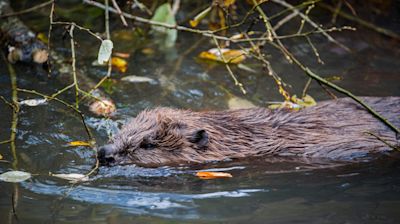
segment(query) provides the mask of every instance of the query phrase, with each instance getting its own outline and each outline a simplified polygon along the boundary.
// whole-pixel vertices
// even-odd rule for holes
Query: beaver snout
[[[101,165],[110,165],[115,162],[114,153],[115,150],[113,145],[109,144],[107,145],[102,146],[97,149],[97,156],[99,161]]]

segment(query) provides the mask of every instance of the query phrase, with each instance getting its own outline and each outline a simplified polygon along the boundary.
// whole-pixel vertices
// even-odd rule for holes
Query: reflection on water
[[[169,218],[174,218],[178,216],[183,219],[194,219],[202,217],[197,210],[196,200],[203,200],[223,198],[228,198],[249,197],[255,195],[254,193],[264,191],[266,191],[261,189],[239,189],[232,191],[223,191],[199,194],[189,194],[159,193],[136,191],[133,189],[109,189],[80,186],[73,187],[52,185],[45,184],[38,182],[26,183],[22,184],[23,187],[33,192],[40,194],[47,194],[55,196],[64,196],[82,202],[94,204],[109,204],[119,208],[122,208],[128,212],[139,215],[151,215]]]

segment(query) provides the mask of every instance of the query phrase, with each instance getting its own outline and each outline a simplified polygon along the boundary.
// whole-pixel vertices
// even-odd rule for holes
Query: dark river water
[[[287,161],[277,161],[261,158],[254,160],[237,161],[193,167],[178,167],[144,168],[133,166],[103,168],[88,182],[72,184],[65,180],[49,176],[49,172],[56,173],[88,173],[95,162],[93,149],[85,147],[68,147],[68,141],[86,140],[86,133],[78,116],[62,105],[55,102],[34,107],[21,106],[16,139],[17,169],[33,174],[32,179],[16,184],[0,182],[0,223],[218,223],[400,223],[400,161],[392,158],[373,159],[357,164]],[[86,121],[99,145],[104,144],[126,119],[135,115],[145,107],[166,106],[199,110],[215,110],[228,109],[231,98],[238,97],[247,100],[258,106],[266,106],[269,101],[283,101],[274,82],[262,69],[257,61],[248,58],[244,63],[256,72],[250,72],[233,65],[233,71],[248,93],[244,96],[234,83],[223,65],[205,63],[196,58],[200,52],[215,47],[211,41],[194,34],[180,33],[175,47],[166,49],[149,40],[133,41],[130,37],[126,41],[122,33],[113,35],[116,51],[131,53],[127,73],[113,72],[113,83],[107,86],[106,90],[118,107],[116,115],[108,119],[92,115],[86,107],[82,106]],[[306,40],[288,41],[291,51],[316,72],[357,95],[372,96],[400,96],[400,44],[370,31],[362,30],[355,32],[342,32],[334,35],[337,40],[351,48],[353,52],[347,52],[319,36],[313,39],[326,65],[319,65]],[[67,85],[57,80],[37,75],[31,67],[15,64],[19,87],[51,94]],[[105,75],[105,68],[91,66],[97,55],[98,41],[83,34],[77,34],[78,67],[83,68],[92,79],[98,80]],[[276,72],[290,85],[289,92],[299,95],[308,79],[299,69],[285,61],[279,52],[272,50],[267,53]],[[0,101],[0,141],[9,138],[11,130],[12,110]],[[0,94],[9,100],[11,96],[10,76],[5,63],[0,61]],[[233,178],[225,179],[201,180],[193,174],[200,169],[221,170],[232,174]],[[309,94],[318,101],[330,98],[317,83],[311,83]],[[121,81],[121,77],[130,75],[145,76],[156,80],[151,83],[134,83]],[[0,151],[5,160],[14,161],[10,144],[1,144]],[[69,40],[55,39],[55,50],[69,53]],[[0,174],[13,169],[10,163],[0,162]],[[65,101],[74,102],[74,94],[70,92],[61,96]],[[38,97],[32,95],[18,93],[19,101]],[[12,214],[12,200],[17,209],[17,220]],[[39,31],[47,29],[45,25],[36,25]],[[150,48],[155,52],[149,55],[145,48]]]

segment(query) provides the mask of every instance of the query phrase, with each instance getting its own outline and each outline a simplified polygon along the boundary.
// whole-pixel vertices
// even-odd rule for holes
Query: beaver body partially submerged
[[[177,165],[191,163],[200,163],[258,156],[287,156],[328,158],[334,160],[351,160],[364,157],[372,153],[379,153],[393,150],[387,144],[397,146],[399,142],[395,133],[354,101],[348,98],[344,98],[336,100],[324,101],[313,107],[306,108],[299,111],[290,111],[286,109],[272,110],[261,108],[219,111],[196,112],[188,110],[182,110],[167,108],[158,108],[143,111],[135,118],[125,125],[119,133],[111,139],[110,144],[98,148],[98,158],[103,165],[134,164],[146,166]],[[363,97],[364,101],[398,127],[400,123],[400,97]]]

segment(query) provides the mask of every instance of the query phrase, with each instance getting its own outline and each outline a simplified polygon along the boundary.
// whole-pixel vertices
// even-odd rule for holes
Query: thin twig
[[[307,92],[312,80],[312,78],[308,78],[308,79],[303,89],[302,94],[302,98],[304,98],[306,96]]]
[[[50,0],[50,1],[45,2],[34,6],[30,8],[26,9],[16,12],[6,14],[2,15],[0,15],[0,18],[4,18],[14,16],[25,14],[36,10],[41,8],[46,7],[46,6],[51,4],[54,3],[54,0]]]
[[[323,35],[331,42],[335,43],[336,44],[344,49],[348,51],[350,51],[350,49],[337,41],[331,36],[327,33],[322,31],[322,28],[309,18],[309,17],[302,13],[297,9],[293,7],[294,6],[290,4],[283,0],[272,0],[272,1],[281,5],[285,7],[289,8],[294,12],[295,12],[303,19],[309,24],[316,29],[320,30],[322,34]]]
[[[339,11],[338,14],[340,16],[351,21],[357,22],[360,25],[375,31],[376,32],[380,33],[395,39],[400,40],[400,35],[390,30],[380,27],[377,26],[358,17],[353,16],[342,11]],[[328,5],[323,3],[320,3],[317,5],[332,12],[333,11],[334,13],[335,9]]]
[[[119,15],[122,22],[125,27],[128,27],[128,25],[124,16],[122,13],[122,12],[116,1],[117,0],[111,0],[115,9],[116,9]],[[105,0],[107,1],[109,0]]]
[[[74,34],[73,34],[75,26],[73,24],[70,28],[69,32],[70,38],[71,51],[72,63],[72,67],[73,83],[75,87],[75,106],[78,110],[79,106],[79,89],[76,72],[76,64],[75,49]]]
[[[228,62],[223,55],[223,53],[221,47],[220,47],[216,38],[213,38],[214,42],[215,43],[217,47],[222,60],[226,67],[230,75],[234,81],[234,84],[239,87],[243,94],[245,94],[247,93],[242,83],[238,81],[238,80],[231,69],[228,63]]]

